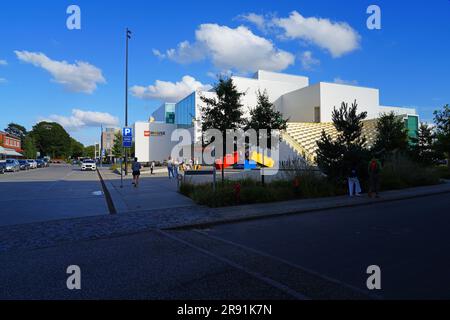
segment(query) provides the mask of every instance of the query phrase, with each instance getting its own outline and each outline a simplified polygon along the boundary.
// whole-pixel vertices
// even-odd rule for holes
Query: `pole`
[[[126,29],[126,57],[125,84],[125,127],[128,127],[128,46],[129,40],[131,37],[131,32],[127,27]],[[128,151],[126,147],[125,149],[125,174],[127,177],[128,173]]]
[[[103,146],[104,148],[103,143],[103,125],[101,125],[101,138],[100,142],[101,146],[100,157],[100,166],[102,169],[103,165]]]

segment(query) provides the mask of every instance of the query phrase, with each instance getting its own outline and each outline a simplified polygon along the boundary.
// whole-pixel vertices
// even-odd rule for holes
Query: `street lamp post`
[[[126,30],[126,57],[125,84],[125,127],[128,127],[128,47],[129,39],[131,39],[131,35],[132,33],[127,27]],[[125,163],[125,174],[127,177],[128,173],[128,149],[124,147]]]

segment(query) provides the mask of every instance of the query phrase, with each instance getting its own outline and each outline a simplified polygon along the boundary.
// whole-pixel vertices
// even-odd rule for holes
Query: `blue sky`
[[[382,105],[416,107],[423,120],[432,119],[432,112],[450,101],[450,23],[450,0],[421,1],[385,0],[368,1],[360,0],[271,1],[267,0],[226,1],[176,0],[162,2],[138,0],[119,1],[81,0],[64,1],[42,0],[38,1],[10,1],[1,5],[0,16],[1,43],[0,48],[0,128],[4,129],[10,121],[25,125],[29,129],[40,119],[49,119],[61,122],[75,138],[86,144],[91,144],[98,140],[100,123],[124,124],[124,30],[127,26],[134,32],[130,45],[130,83],[129,116],[130,122],[147,119],[154,109],[164,100],[172,100],[184,92],[214,83],[213,75],[222,72],[245,75],[253,72],[257,68],[267,69],[308,76],[312,83],[320,81],[341,81],[380,89]],[[81,7],[81,30],[68,30],[66,26],[66,9],[71,3]],[[382,11],[382,30],[368,30],[366,8],[376,3]],[[236,43],[245,48],[242,53],[236,54]],[[298,21],[305,22],[297,28]]]

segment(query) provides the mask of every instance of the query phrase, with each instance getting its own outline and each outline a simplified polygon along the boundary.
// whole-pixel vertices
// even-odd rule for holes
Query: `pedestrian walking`
[[[171,157],[169,157],[167,165],[168,167],[168,174],[170,180],[174,175],[173,168],[173,161]]]
[[[380,161],[374,157],[369,163],[368,174],[369,172],[369,197],[373,198],[374,197],[379,198],[380,176],[382,168]]]
[[[140,172],[140,171],[142,167],[140,163],[138,162],[138,158],[135,158],[133,163],[132,166],[133,182],[132,184],[137,188],[139,184]]]
[[[358,176],[356,163],[354,163],[351,167],[348,178],[349,193],[350,197],[357,196],[361,196],[361,191],[362,193],[360,182]]]

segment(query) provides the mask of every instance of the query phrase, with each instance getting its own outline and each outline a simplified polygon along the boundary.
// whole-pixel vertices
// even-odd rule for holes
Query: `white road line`
[[[215,259],[220,261],[253,277],[267,284],[280,290],[298,300],[309,300],[311,299],[302,294],[277,281],[267,277],[259,273],[250,270],[228,259],[215,254],[197,246],[179,238],[164,231],[160,230],[155,230],[159,233],[171,239],[181,243],[198,251]]]
[[[285,264],[289,266],[300,270],[304,272],[309,273],[325,280],[347,288],[365,295],[371,298],[376,299],[382,299],[382,297],[374,294],[370,294],[363,290],[354,286],[328,276],[309,269],[293,263],[289,261],[258,250],[249,247],[241,244],[236,243],[232,241],[217,237],[198,230],[193,230],[196,232],[212,239],[231,245],[235,246],[254,253],[277,261]]]

